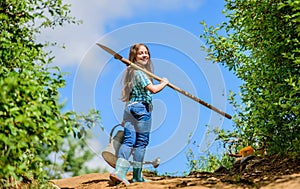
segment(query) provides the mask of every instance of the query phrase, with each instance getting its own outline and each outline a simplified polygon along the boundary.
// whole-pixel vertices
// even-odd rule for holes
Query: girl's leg
[[[117,163],[116,161],[116,166],[114,172],[110,174],[110,180],[117,184],[117,183],[124,182],[127,186],[130,182],[126,179],[126,175],[128,170],[130,166],[130,164],[128,160],[131,154],[136,138],[136,134],[134,128],[134,124],[132,121],[132,119],[128,119],[128,108],[125,109],[124,116],[125,123],[124,126],[124,140],[122,144],[119,149]]]
[[[144,179],[142,175],[142,169],[144,158],[144,157],[146,150],[147,145],[148,147],[150,134],[151,126],[151,113],[147,111],[146,111],[144,115],[139,118],[141,119],[137,121],[136,128],[136,140],[134,145],[133,162],[133,177],[132,181],[135,182],[145,182],[148,181]]]

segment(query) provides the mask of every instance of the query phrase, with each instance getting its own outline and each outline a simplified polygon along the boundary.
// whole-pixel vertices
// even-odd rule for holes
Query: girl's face
[[[146,47],[142,45],[142,46],[139,47],[137,53],[136,57],[136,61],[142,65],[145,66],[147,65],[149,59],[149,55],[148,51]]]

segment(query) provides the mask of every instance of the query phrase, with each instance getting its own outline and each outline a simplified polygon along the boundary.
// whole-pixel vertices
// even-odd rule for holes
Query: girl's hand
[[[162,78],[159,84],[155,84],[155,85],[151,83],[152,84],[147,85],[146,88],[148,90],[152,93],[155,94],[159,92],[168,84],[169,84],[169,82],[167,78]]]
[[[159,82],[165,84],[166,86],[169,82],[170,81],[166,78],[161,78],[163,79]]]

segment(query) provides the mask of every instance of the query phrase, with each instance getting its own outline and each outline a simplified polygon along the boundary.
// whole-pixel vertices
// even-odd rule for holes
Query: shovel
[[[111,49],[101,44],[97,43],[97,45],[107,52],[114,56],[114,58],[119,60],[126,64],[126,65],[142,71],[151,77],[159,81],[162,81],[162,78],[159,77],[145,69],[138,66],[127,59],[124,58],[120,55]],[[229,119],[233,118],[232,117],[232,116],[211,105],[207,103],[193,95],[189,93],[170,83],[168,83],[168,86],[173,89],[182,94],[190,98],[199,103],[212,110]]]

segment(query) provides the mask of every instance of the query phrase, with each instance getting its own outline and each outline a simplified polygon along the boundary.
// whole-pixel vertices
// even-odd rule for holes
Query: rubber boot
[[[116,164],[115,170],[114,172],[110,174],[110,180],[116,184],[118,184],[122,182],[127,185],[129,185],[130,184],[128,180],[126,179],[126,175],[128,170],[130,166],[130,164],[127,160],[122,158],[118,158]]]
[[[143,178],[142,172],[142,168],[143,164],[140,162],[133,162],[133,175],[132,182],[149,182],[152,180],[147,180]]]

